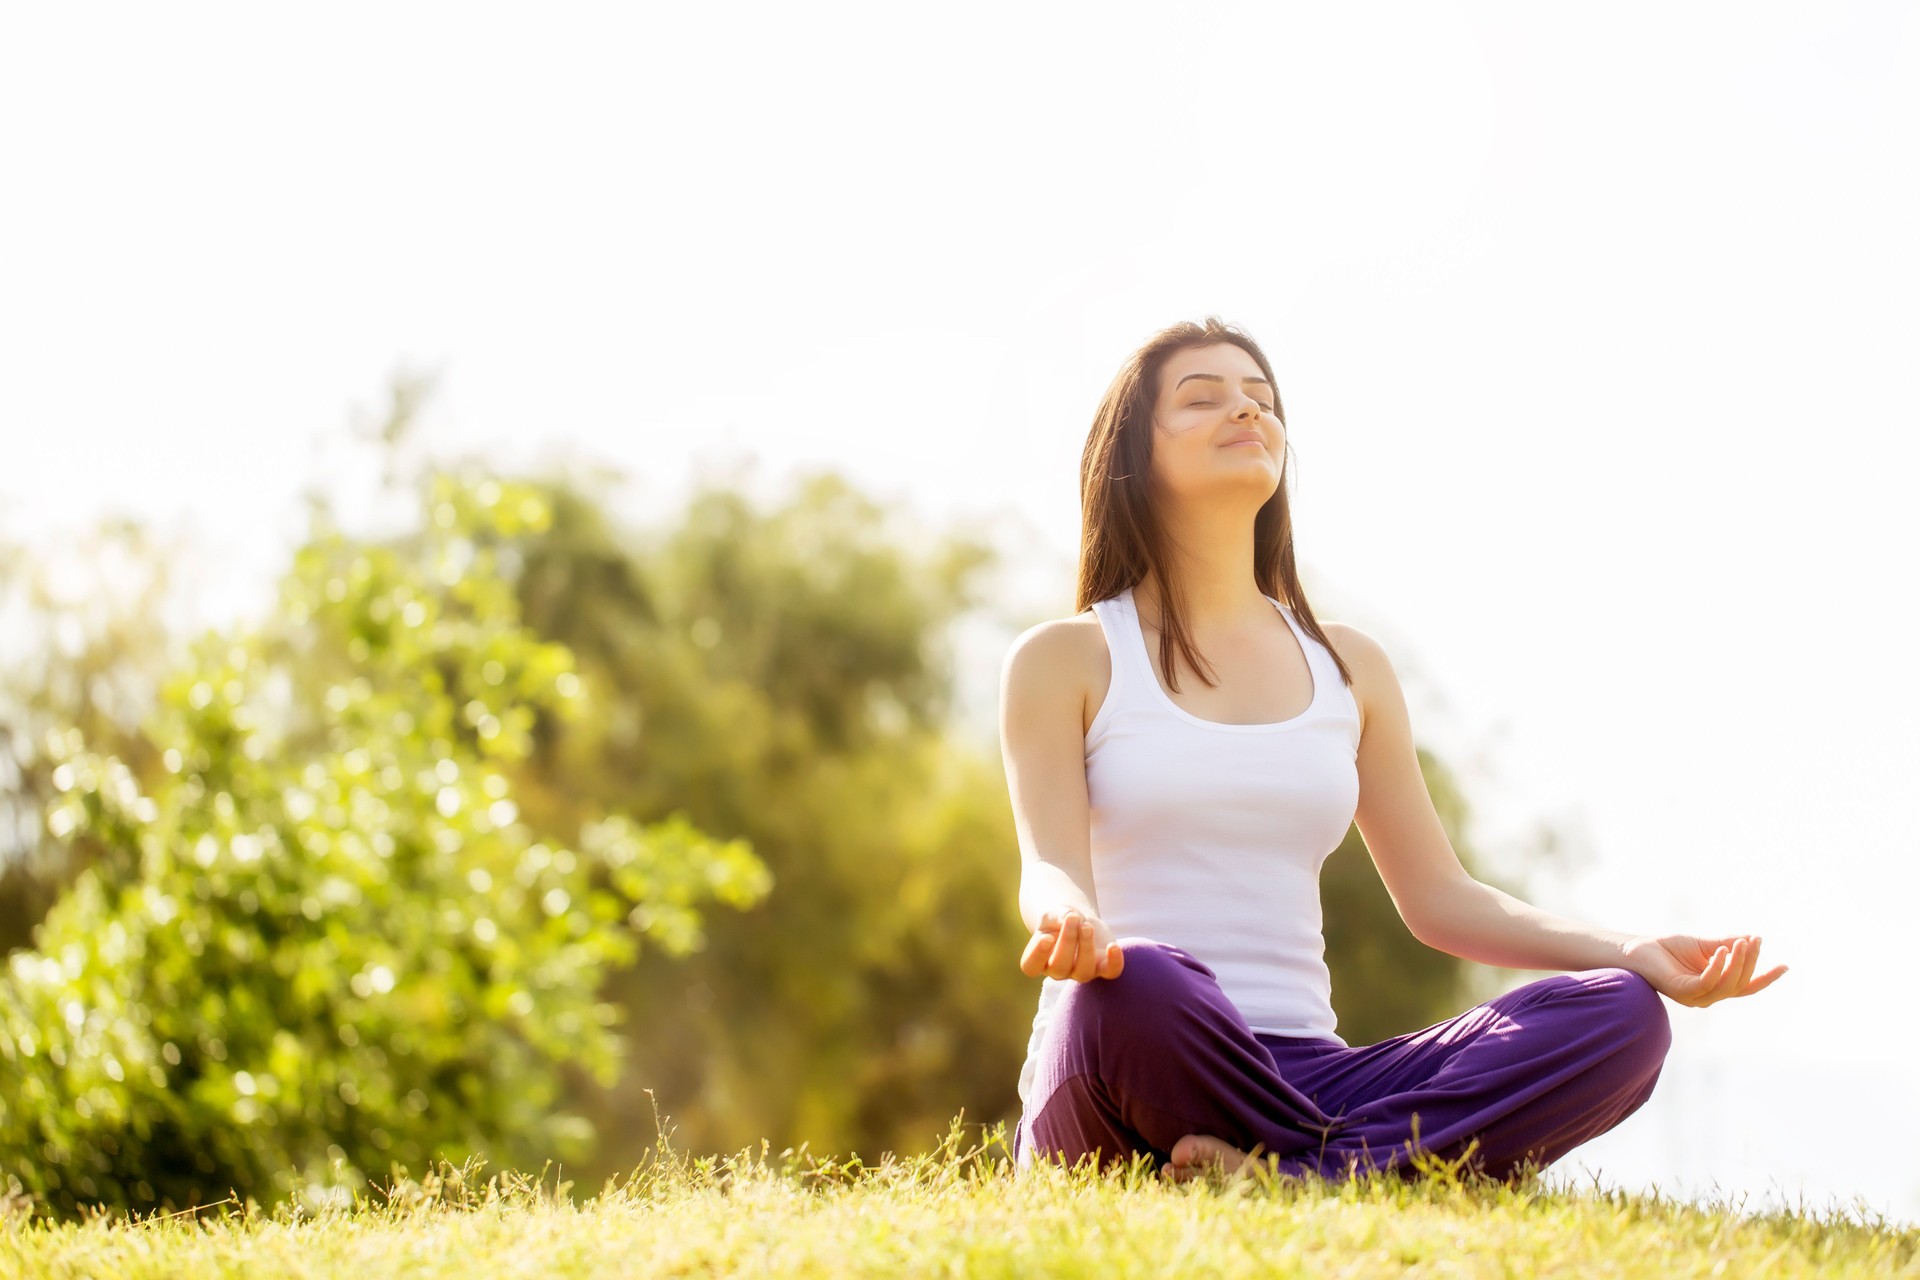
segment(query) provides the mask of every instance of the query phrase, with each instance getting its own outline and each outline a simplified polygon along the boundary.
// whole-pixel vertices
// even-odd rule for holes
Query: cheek
[[[1194,482],[1209,484],[1208,477],[1222,460],[1218,455],[1218,450],[1205,437],[1182,437],[1162,438],[1152,461],[1152,469],[1160,483],[1175,489],[1182,489]]]
[[[1160,429],[1160,438],[1155,440],[1156,446],[1182,453],[1196,453],[1212,441],[1213,435],[1206,422],[1173,420]]]

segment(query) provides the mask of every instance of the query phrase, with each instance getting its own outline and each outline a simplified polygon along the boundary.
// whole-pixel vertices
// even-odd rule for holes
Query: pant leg
[[[1124,1163],[1138,1152],[1152,1152],[1158,1165],[1171,1160],[1171,1147],[1187,1133],[1213,1134],[1244,1149],[1290,1156],[1320,1148],[1331,1118],[1278,1072],[1274,1060],[1221,989],[1213,971],[1183,949],[1143,937],[1120,938],[1125,963],[1119,977],[1072,984],[1059,999],[1048,1025],[1022,1135],[1016,1138],[1016,1162],[1023,1167],[1042,1154],[1072,1165],[1092,1154],[1103,1169]]]
[[[1409,1175],[1415,1148],[1456,1160],[1479,1140],[1465,1167],[1501,1178],[1512,1178],[1527,1158],[1539,1169],[1622,1122],[1650,1097],[1672,1040],[1664,999],[1643,977],[1623,968],[1608,967],[1542,978],[1426,1029],[1365,1046],[1327,1052],[1306,1045],[1297,1054],[1275,1040],[1266,1042],[1278,1068],[1339,1121],[1324,1148],[1281,1163],[1281,1168],[1339,1177],[1354,1168],[1381,1168]]]

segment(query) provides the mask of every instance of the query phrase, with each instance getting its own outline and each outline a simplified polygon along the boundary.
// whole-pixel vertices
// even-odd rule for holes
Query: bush
[[[132,1209],[177,1208],[228,1196],[340,1200],[389,1167],[480,1154],[512,1166],[585,1150],[585,1121],[556,1111],[562,1065],[578,1063],[609,1084],[618,1067],[615,1010],[596,996],[608,968],[633,961],[642,938],[680,955],[700,945],[703,901],[746,908],[767,894],[771,877],[744,840],[712,841],[679,815],[643,828],[615,814],[589,823],[569,842],[529,829],[510,783],[544,719],[571,717],[588,693],[565,646],[541,642],[522,625],[502,547],[549,516],[531,488],[437,476],[426,490],[426,534],[400,549],[360,544],[322,525],[294,560],[274,626],[205,637],[167,687],[149,736],[167,771],[147,795],[119,759],[90,753],[76,730],[50,736],[59,799],[46,821],[56,839],[93,839],[123,851],[135,874],[86,871],[0,978],[0,1161],[12,1189],[67,1212],[91,1202]]]

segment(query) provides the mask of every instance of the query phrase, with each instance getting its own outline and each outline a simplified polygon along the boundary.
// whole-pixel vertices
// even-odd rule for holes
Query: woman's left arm
[[[1598,928],[1545,911],[1466,875],[1463,869],[1460,881],[1450,883],[1424,905],[1424,919],[1414,935],[1427,945],[1478,963],[1516,969],[1577,970],[1615,966],[1629,967],[1629,947],[1641,936]]]
[[[1544,911],[1469,876],[1448,840],[1420,770],[1404,695],[1389,658],[1375,641],[1351,626],[1331,622],[1323,627],[1354,675],[1354,695],[1361,708],[1362,732],[1357,758],[1360,785],[1356,824],[1400,916],[1416,938],[1428,946],[1480,963],[1518,969],[1577,970],[1615,966],[1635,971],[1675,1001],[1695,1006],[1761,990],[1787,970],[1781,965],[1753,983],[1759,940],[1746,934],[1708,940],[1687,935],[1660,937],[1602,929]]]

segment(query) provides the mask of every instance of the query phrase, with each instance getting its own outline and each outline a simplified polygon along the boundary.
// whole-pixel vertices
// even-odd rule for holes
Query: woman
[[[1102,1167],[1151,1152],[1163,1175],[1182,1182],[1209,1167],[1238,1174],[1256,1157],[1281,1172],[1412,1171],[1421,1152],[1511,1181],[1620,1123],[1650,1096],[1671,1040],[1663,996],[1692,1008],[1760,991],[1787,971],[1779,965],[1756,980],[1759,937],[1655,937],[1594,928],[1541,911],[1466,875],[1444,834],[1419,770],[1402,689],[1384,651],[1355,627],[1315,620],[1297,578],[1284,473],[1286,425],[1270,362],[1246,334],[1213,318],[1159,332],[1125,364],[1100,406],[1082,456],[1083,535],[1075,617],[1039,624],[1014,641],[1003,668],[1001,736],[1023,862],[1019,909],[1031,932],[1020,967],[1043,983],[1020,1090],[1015,1160],[1099,1158]],[[1426,1029],[1355,1048],[1335,1034],[1317,888],[1320,866],[1355,822],[1403,920],[1425,944],[1487,965],[1562,970]]]

